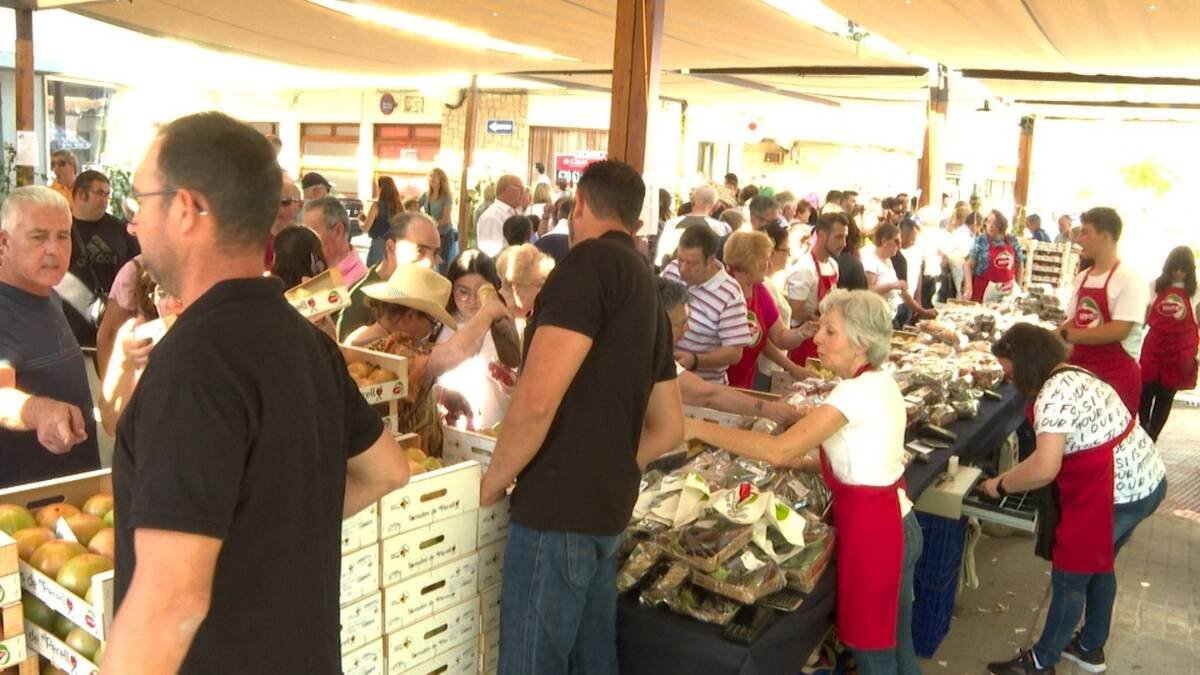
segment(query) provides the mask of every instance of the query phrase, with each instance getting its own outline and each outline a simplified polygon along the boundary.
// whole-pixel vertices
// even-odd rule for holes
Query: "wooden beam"
[[[1015,103],[1032,105],[1053,106],[1079,107],[1118,108],[1139,108],[1172,110],[1176,109],[1183,110],[1191,110],[1200,109],[1200,103],[1190,102],[1165,103],[1153,102],[1106,101],[1017,99]]]
[[[661,47],[663,31],[665,0],[617,0],[617,6],[608,156],[625,162],[642,172],[646,165],[646,147],[651,113],[658,101]]]
[[[14,12],[16,28],[15,53],[15,126],[17,133],[16,143],[19,148],[22,132],[33,132],[35,128],[34,123],[34,61],[32,20],[33,10],[24,8],[16,8]],[[16,183],[18,187],[32,184],[34,180],[34,164],[18,164],[16,168]]]
[[[1023,232],[1025,225],[1026,208],[1028,196],[1033,145],[1034,123],[1036,119],[1032,116],[1021,117],[1020,124],[1020,133],[1018,151],[1018,161],[1014,191],[1015,212],[1013,218],[1013,226],[1011,230],[1014,234]]]
[[[1073,73],[976,69],[962,69],[961,74],[965,77],[980,79],[1008,80],[1073,83],[1116,84],[1182,86],[1200,86],[1200,79],[1173,77],[1145,77],[1110,75],[1085,75]]]
[[[723,67],[680,69],[672,69],[665,71],[671,74],[721,75],[748,76],[792,75],[800,77],[807,76],[874,76],[923,77],[928,74],[928,69],[921,67],[879,67],[857,66],[771,66],[767,67]],[[600,69],[584,69],[582,70],[539,70],[519,71],[504,73],[508,77],[594,75],[610,75],[613,71]]]
[[[941,194],[943,190],[945,169],[943,150],[943,131],[945,127],[948,103],[948,75],[944,66],[938,65],[938,76],[934,85],[929,88],[929,100],[927,106],[927,124],[924,136],[923,152],[918,164],[918,182],[921,192],[918,203],[918,208],[934,204],[941,208]]]
[[[701,74],[694,72],[688,72],[689,76],[697,79],[725,84],[750,90],[762,92],[832,107],[841,107],[841,103],[830,98],[797,92],[786,89],[736,76],[719,74]]]
[[[476,75],[472,75],[470,86],[466,95],[465,128],[464,135],[463,158],[460,186],[458,227],[459,251],[468,249],[469,235],[474,227],[473,212],[469,198],[469,170],[473,162],[474,147],[478,113],[478,104],[479,94]],[[452,261],[444,261],[448,264]]]

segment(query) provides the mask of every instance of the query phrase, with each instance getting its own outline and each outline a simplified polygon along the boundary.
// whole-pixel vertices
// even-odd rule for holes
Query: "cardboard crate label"
[[[479,639],[480,645],[479,657],[482,671],[486,672],[498,670],[499,662],[499,627],[486,633],[481,634]]]
[[[94,606],[65,588],[23,561],[19,563],[22,589],[42,601],[51,609],[65,616],[98,640],[104,640],[105,622],[101,612]],[[111,595],[113,576],[111,571],[93,578],[93,589],[100,585],[104,595]]]
[[[440,612],[477,596],[478,555],[472,555],[447,566],[388,587],[384,588],[384,632],[389,634],[420,621],[431,618]]]
[[[382,584],[388,586],[429,571],[471,554],[476,550],[476,533],[477,521],[475,513],[470,512],[380,541]]]
[[[477,544],[480,548],[506,538],[511,512],[510,498],[506,496],[490,506],[480,508],[478,512],[478,540]]]
[[[449,461],[455,462],[474,461],[479,462],[485,469],[490,465],[497,438],[475,432],[462,430],[447,426],[443,426],[443,457]]]
[[[408,392],[408,359],[396,355],[343,345],[339,347],[347,363],[365,362],[397,374],[396,379],[360,386],[359,391],[368,403],[376,404],[404,398]]]
[[[479,549],[479,571],[478,586],[481,591],[486,588],[499,585],[502,580],[502,575],[506,542],[506,539]]]
[[[340,583],[340,604],[344,605],[356,601],[379,588],[379,550],[377,546],[369,546],[363,549],[343,556]]]
[[[480,593],[481,632],[486,632],[499,629],[500,624],[501,592],[501,586],[497,585],[486,589]]]
[[[27,658],[27,639],[24,633],[16,636],[0,641],[0,669],[6,668],[19,664]]]
[[[53,634],[31,623],[27,623],[25,636],[27,648],[46,658],[52,665],[72,675],[98,675],[99,670],[98,666],[87,659],[81,654],[70,648]]]
[[[341,629],[340,633],[341,649],[343,654],[353,651],[382,636],[383,632],[383,601],[381,591],[376,591],[365,598],[342,608],[340,614]]]
[[[373,503],[362,511],[344,520],[342,526],[342,539],[341,552],[345,554],[375,543],[378,539],[379,528],[378,523],[378,503]]]
[[[401,673],[390,672],[396,675],[477,675],[478,671],[478,640],[471,640],[443,654]]]
[[[380,501],[380,537],[386,538],[470,511],[474,512],[479,506],[479,487],[482,474],[478,463],[468,462],[445,467],[435,471],[413,477],[408,485],[385,496]]]
[[[475,602],[469,601],[439,613],[433,617],[416,623],[389,635],[385,639],[385,649],[388,665],[388,672],[396,674],[402,673],[424,662],[434,659],[466,642],[476,640],[479,634],[479,613]]]
[[[383,642],[380,638],[354,652],[343,655],[342,660],[343,675],[383,675],[386,671],[386,662],[384,657]]]
[[[0,578],[0,606],[6,606],[20,601],[21,596],[21,578],[19,573],[13,573]]]

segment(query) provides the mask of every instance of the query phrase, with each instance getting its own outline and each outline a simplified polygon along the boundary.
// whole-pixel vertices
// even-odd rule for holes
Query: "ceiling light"
[[[397,10],[342,0],[308,0],[308,2],[351,17],[422,37],[455,44],[461,47],[495,51],[533,58],[564,61],[580,61],[576,58],[566,56],[547,50],[499,39],[477,30],[466,28],[444,21]]]

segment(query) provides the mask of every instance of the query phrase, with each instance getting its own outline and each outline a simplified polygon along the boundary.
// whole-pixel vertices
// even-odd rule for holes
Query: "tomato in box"
[[[36,517],[37,525],[53,530],[60,516],[64,518],[80,512],[78,508],[70,504],[64,502],[49,505],[42,508],[37,512]]]
[[[0,504],[0,530],[10,535],[19,530],[35,527],[37,524],[32,514],[26,509],[20,506],[12,504]]]
[[[87,553],[86,549],[80,544],[60,539],[55,539],[44,544],[35,550],[29,561],[30,565],[47,576],[53,578],[57,576],[64,565],[74,557]]]

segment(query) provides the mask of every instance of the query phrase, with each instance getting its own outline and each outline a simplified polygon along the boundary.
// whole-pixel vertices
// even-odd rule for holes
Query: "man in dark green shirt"
[[[337,320],[338,341],[345,341],[350,334],[362,327],[371,325],[375,319],[374,314],[368,304],[368,299],[361,289],[373,283],[386,281],[400,263],[425,261],[435,270],[439,262],[438,253],[441,243],[436,223],[423,213],[415,212],[402,212],[391,218],[389,225],[388,238],[385,244],[385,257],[380,263],[369,269],[367,275],[350,289],[351,305],[342,311]]]

